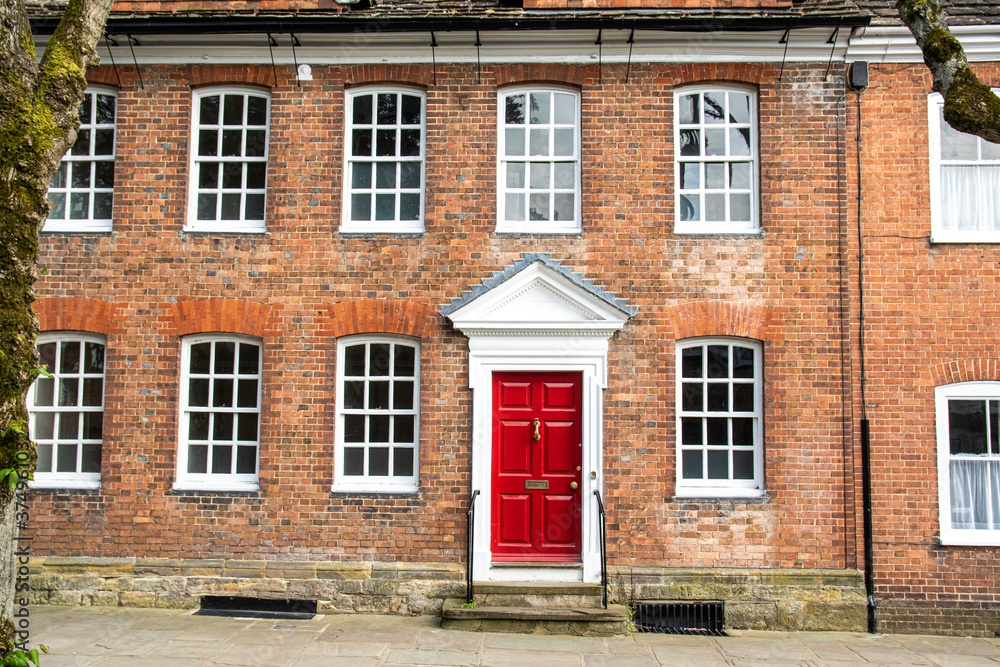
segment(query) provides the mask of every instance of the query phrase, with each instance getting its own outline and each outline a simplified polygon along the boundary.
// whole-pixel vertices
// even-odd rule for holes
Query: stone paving
[[[42,667],[99,666],[191,667],[212,665],[314,667],[474,666],[489,667],[754,667],[880,665],[937,665],[945,667],[1000,667],[1000,639],[849,633],[732,631],[732,636],[716,638],[638,634],[622,637],[578,637],[476,633],[440,629],[438,618],[365,615],[320,616],[313,620],[261,620],[195,616],[192,611],[106,607],[72,607],[38,606],[30,608],[30,644],[46,643],[52,655],[42,657]]]

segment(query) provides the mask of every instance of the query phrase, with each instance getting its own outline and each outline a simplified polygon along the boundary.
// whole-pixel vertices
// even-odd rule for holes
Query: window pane
[[[575,220],[575,210],[574,205],[575,199],[575,195],[568,193],[563,194],[555,194],[553,197],[553,220]]]
[[[237,448],[237,457],[236,474],[252,474],[256,473],[256,448],[249,446],[241,446]]]
[[[198,195],[198,220],[212,220],[216,219],[217,211],[217,195],[202,193]]]
[[[35,418],[35,430],[30,435],[35,439],[41,439],[48,440],[53,438],[54,432],[54,414],[50,412],[38,413]]]
[[[505,128],[505,155],[510,156],[521,156],[525,155],[525,131],[521,128]]]
[[[199,124],[218,124],[220,101],[220,96],[214,95],[212,96],[206,96],[201,98],[200,107],[200,113]]]
[[[750,163],[744,162],[737,162],[729,164],[730,172],[730,187],[733,189],[750,189],[751,185],[750,175],[751,175]]]
[[[209,380],[206,378],[191,378],[189,381],[189,386],[188,405],[192,407],[207,407],[209,398]]]
[[[708,479],[729,479],[729,454],[728,450],[708,450],[707,454],[708,460]]]
[[[569,129],[558,128],[554,130],[554,155],[561,156],[572,156],[574,153],[574,140],[575,130]]]
[[[396,220],[396,215],[395,207],[396,203],[396,196],[393,194],[386,194],[380,193],[375,195],[376,210],[375,220]]]
[[[554,182],[554,187],[559,188],[575,188],[575,163],[567,163],[561,162],[553,164]]]
[[[70,377],[68,378],[61,378],[59,382],[59,393],[58,406],[78,406],[78,384],[79,382],[77,377]]]
[[[420,162],[402,162],[400,165],[400,188],[420,188]]]
[[[704,95],[704,122],[707,124],[716,124],[724,122],[725,118],[725,92],[706,92]]]
[[[404,193],[400,195],[400,211],[399,220],[419,220],[420,195]]]
[[[411,448],[395,448],[393,452],[393,476],[412,476],[413,472],[413,456],[414,450]]]
[[[373,376],[384,376],[389,374],[390,345],[383,343],[370,344],[369,374]]]
[[[746,124],[750,122],[750,106],[749,108],[750,99],[749,95],[741,93],[731,92],[728,93],[729,99],[729,121],[732,123]]]
[[[550,108],[551,98],[551,94],[547,92],[530,93],[529,122],[533,124],[546,123],[551,122]]]
[[[209,431],[209,414],[202,412],[193,412],[189,416],[188,440],[207,440]]]
[[[393,156],[397,155],[396,148],[396,129],[390,130],[378,130],[376,134],[377,139],[376,152],[376,156]]]
[[[96,124],[113,124],[115,121],[115,113],[116,101],[115,96],[99,94],[96,97]]]
[[[233,414],[224,412],[213,413],[213,418],[212,439],[218,441],[231,441],[233,438]]]
[[[530,130],[529,138],[530,140],[529,155],[534,156],[546,156],[550,155],[549,138],[549,130],[546,128],[534,128]]]
[[[682,453],[682,477],[685,479],[703,479],[703,455],[702,450],[684,450]]]
[[[369,385],[369,400],[368,409],[375,410],[384,410],[389,409],[389,382],[378,382],[372,381]]]
[[[721,129],[705,129],[705,155],[712,156],[723,156],[727,154],[726,149],[726,131]]]
[[[83,395],[82,406],[101,406],[103,401],[103,378],[85,378],[83,381]]]
[[[198,150],[198,156],[218,156],[218,138],[219,134],[217,130],[211,130],[199,129]]]
[[[390,417],[387,415],[373,415],[369,417],[369,435],[368,442],[389,442],[389,429]]]
[[[681,189],[696,189],[700,187],[700,173],[701,163],[680,163],[681,183]]]
[[[369,129],[354,129],[352,135],[352,156],[370,156],[372,153],[372,131]]]
[[[223,125],[239,125],[243,124],[244,118],[243,112],[244,104],[244,97],[241,95],[225,95],[224,100]]]
[[[700,96],[697,94],[681,95],[678,101],[679,106],[678,111],[679,122],[682,124],[694,124],[700,122]]]
[[[367,194],[354,194],[351,198],[351,219],[357,221],[371,221],[371,195]]]
[[[52,445],[46,445],[37,445],[36,448],[37,455],[36,472],[52,472]]]
[[[344,402],[343,407],[346,409],[364,409],[364,381],[344,381]]]
[[[220,341],[215,343],[215,352],[214,373],[220,373],[229,374],[233,373],[235,356],[236,343],[231,341]]]
[[[703,439],[703,433],[702,429],[703,423],[703,418],[696,418],[686,417],[681,419],[681,441],[683,445],[700,445],[704,444]]]
[[[404,94],[400,96],[401,100],[401,106],[400,123],[404,125],[415,125],[421,123],[421,97]]]
[[[559,124],[576,124],[575,96],[571,95],[555,93],[553,97],[554,103],[554,115],[553,122]]]
[[[549,194],[531,194],[529,200],[529,212],[531,220],[537,220],[546,221],[550,220],[549,207]]]
[[[243,139],[243,131],[240,129],[224,129],[222,135],[222,151],[221,155],[227,157],[234,157],[242,155]]]
[[[262,162],[252,162],[246,164],[247,178],[246,187],[253,189],[263,189],[266,185],[266,163]]]
[[[505,219],[511,221],[523,221],[525,218],[524,206],[525,196],[519,193],[507,193],[505,197]]]
[[[49,192],[48,196],[51,206],[48,218],[57,220],[65,218],[65,193],[57,193]]]
[[[372,124],[372,95],[361,95],[354,97],[353,105],[353,117],[352,119],[354,124]]]
[[[749,156],[751,153],[750,138],[750,130],[747,128],[735,128],[729,130],[730,148],[729,155],[738,156]]]
[[[396,345],[394,351],[395,355],[394,362],[394,375],[412,377],[415,371],[415,348],[404,345]]]
[[[384,162],[376,164],[376,187],[383,189],[396,187],[396,169],[397,163],[393,162]]]
[[[77,446],[73,444],[71,445],[59,445],[57,448],[57,453],[56,472],[66,472],[73,473],[77,472]]]
[[[546,189],[550,187],[550,177],[551,163],[530,163],[530,187],[533,189]]]
[[[372,182],[372,163],[364,162],[352,164],[352,188],[359,189],[359,188],[366,189],[371,188]]]
[[[35,398],[34,405],[39,407],[44,406],[52,406],[54,395],[54,379],[44,377],[40,377],[36,380],[35,387]]]
[[[996,454],[1000,453],[1000,401],[993,400],[989,401],[990,419],[989,429],[990,435],[991,453]],[[1000,479],[997,483],[1000,484]]]
[[[729,387],[728,383],[714,383],[708,385],[707,398],[707,410],[716,412],[729,410]]]
[[[986,403],[982,400],[948,400],[950,454],[987,454],[987,434]]]
[[[700,220],[700,209],[699,204],[700,200],[699,196],[682,195],[680,198],[681,217],[681,221]]]
[[[419,156],[421,151],[421,134],[420,130],[413,130],[405,129],[400,131],[400,150],[399,154],[402,156]]]
[[[71,174],[71,187],[76,188],[89,188],[91,183],[91,175],[93,162],[78,162],[72,165]]]
[[[95,129],[95,138],[94,155],[112,155],[114,152],[114,129]]]
[[[752,480],[754,477],[754,453],[751,451],[733,451],[733,478],[741,480]]]
[[[705,165],[705,172],[706,188],[713,189],[724,189],[726,185],[725,177],[726,173],[726,166],[722,163],[709,163]]]
[[[79,436],[79,425],[80,427],[79,413],[73,412],[64,412],[59,414],[58,438],[62,440],[76,440]]]
[[[708,364],[707,369],[709,378],[729,378],[729,346],[707,345],[708,358],[707,356]]]
[[[700,412],[704,410],[703,405],[703,385],[700,383],[684,383],[682,386],[682,410]]]
[[[732,418],[733,446],[753,446],[753,426],[754,420],[751,418]]]
[[[90,146],[90,130],[86,129],[82,129],[78,131],[76,140],[71,150],[71,154],[75,156],[86,156],[91,155]]]
[[[232,470],[232,453],[233,447],[228,445],[216,445],[212,447],[212,474],[231,474]]]
[[[222,187],[229,189],[240,189],[243,185],[243,163],[237,162],[222,163],[222,170],[223,174],[222,181]]]
[[[345,350],[345,363],[344,374],[347,376],[365,376],[365,363],[366,345],[360,345],[348,346]]]
[[[187,473],[207,473],[207,461],[208,449],[207,445],[193,445],[188,447],[188,460]]]
[[[50,183],[50,188],[64,188],[66,184],[67,171],[69,163],[63,162],[54,175]]]
[[[238,382],[238,390],[237,407],[253,408],[257,407],[258,381],[255,379],[240,379]]]
[[[94,203],[93,218],[96,220],[105,220],[112,218],[112,207],[113,197],[112,193],[94,193]]]
[[[86,219],[90,217],[89,212],[89,207],[90,195],[87,193],[72,193],[70,199],[70,219]]]
[[[393,418],[394,423],[393,428],[393,442],[398,443],[413,443],[415,431],[414,425],[415,417],[411,415],[398,415]]]
[[[244,219],[249,220],[263,220],[264,216],[264,194],[247,194],[245,198],[246,204]]]
[[[712,445],[729,446],[728,422],[729,420],[725,418],[709,418],[704,420],[706,427],[706,439],[705,444]]]
[[[700,135],[700,130],[694,129],[686,129],[680,131],[680,141],[681,147],[680,154],[683,156],[698,156],[701,154]]]
[[[83,431],[82,435],[83,439],[92,440],[101,440],[103,433],[103,412],[87,412],[82,414],[83,418]]]
[[[210,372],[211,343],[199,343],[191,346],[190,351],[190,372],[196,374],[206,374]]]
[[[240,343],[239,348],[239,367],[238,372],[241,374],[257,374],[259,370],[260,352],[260,346],[247,343]]]
[[[369,449],[369,469],[368,474],[371,476],[387,476],[389,468],[388,464],[389,454],[389,449],[385,447],[373,447]]]
[[[258,437],[258,414],[242,413],[237,416],[237,439],[241,441],[257,441]]]
[[[230,379],[215,378],[214,382],[212,398],[212,403],[213,407],[233,407],[233,399],[234,381]]]
[[[262,157],[266,155],[266,130],[247,130],[246,135],[246,139],[245,156],[254,157]]]
[[[689,378],[702,378],[702,352],[703,348],[699,346],[686,348],[682,350],[682,377]]]
[[[738,412],[752,412],[754,409],[754,384],[733,383],[733,411]]]
[[[345,448],[344,453],[344,475],[359,476],[364,474],[364,448]]]
[[[248,96],[247,101],[248,106],[247,121],[248,125],[267,125],[267,99],[262,97]]]
[[[397,95],[393,93],[382,93],[377,95],[377,123],[384,125],[397,123]]]
[[[510,95],[505,98],[505,123],[508,124],[520,125],[525,123],[525,115],[524,111],[525,97],[524,93],[516,95]]]
[[[345,415],[344,419],[345,423],[345,434],[344,438],[345,442],[365,442],[365,415]]]
[[[402,381],[395,381],[393,384],[393,403],[392,408],[395,410],[408,410],[413,408],[414,388],[412,382]]]

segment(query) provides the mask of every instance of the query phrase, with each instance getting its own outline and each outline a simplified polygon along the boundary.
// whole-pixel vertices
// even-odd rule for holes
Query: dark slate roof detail
[[[947,23],[951,26],[966,25],[993,25],[1000,24],[1000,2],[996,0],[942,0]],[[893,0],[855,0],[860,8],[872,16],[872,26],[902,25]]]
[[[593,280],[583,278],[581,274],[575,273],[568,267],[562,265],[561,260],[552,260],[550,253],[525,253],[523,257],[501,271],[494,272],[490,278],[483,279],[480,284],[474,285],[468,290],[462,292],[461,296],[452,299],[449,305],[443,306],[440,312],[442,316],[446,317],[512,278],[536,262],[542,263],[557,271],[581,288],[631,317],[635,316],[638,310],[637,306],[628,305],[626,301],[617,297],[600,286],[595,285]]]

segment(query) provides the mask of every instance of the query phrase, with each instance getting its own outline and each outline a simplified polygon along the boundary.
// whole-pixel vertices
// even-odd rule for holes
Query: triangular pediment
[[[588,333],[610,335],[621,328],[636,310],[553,260],[546,255],[531,255],[489,278],[454,300],[441,311],[459,329],[469,335],[476,331],[494,334],[534,332],[556,334]]]

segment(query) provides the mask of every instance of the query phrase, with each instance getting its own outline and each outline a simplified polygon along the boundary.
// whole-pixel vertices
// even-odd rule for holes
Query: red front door
[[[581,498],[582,428],[581,424],[582,392],[581,374],[562,372],[544,373],[506,372],[493,375],[493,432],[491,549],[494,561],[523,562],[577,562],[581,560]]]

